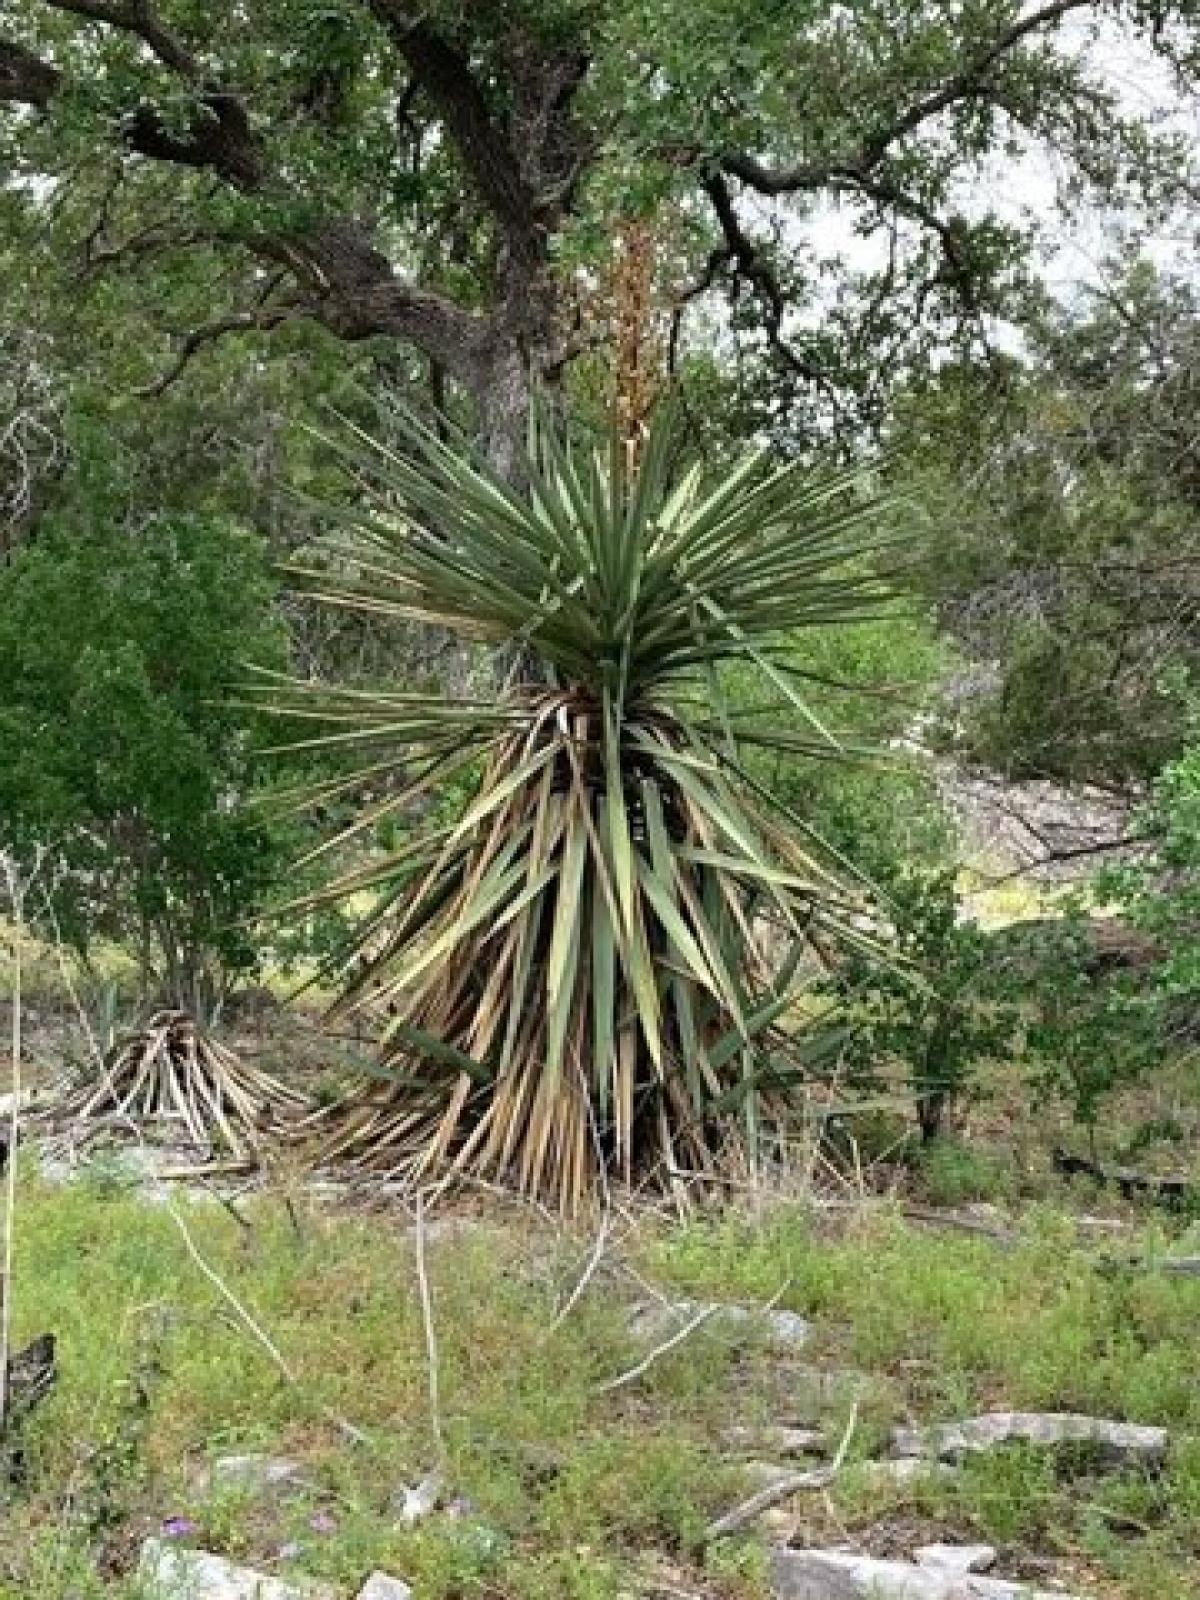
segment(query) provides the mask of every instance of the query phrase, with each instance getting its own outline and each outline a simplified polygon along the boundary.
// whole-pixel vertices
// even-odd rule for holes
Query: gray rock
[[[766,1451],[783,1458],[822,1453],[827,1445],[827,1435],[819,1429],[772,1425],[760,1428],[742,1426],[729,1428],[721,1433],[721,1442],[729,1448],[738,1449],[751,1448]]]
[[[18,1113],[29,1108],[35,1103],[35,1091],[27,1088],[15,1093],[11,1091],[0,1094],[0,1120],[9,1121],[13,1115],[14,1106]]]
[[[413,1590],[406,1582],[376,1570],[367,1580],[358,1594],[357,1600],[413,1600]]]
[[[806,1364],[789,1364],[787,1371],[798,1392],[796,1404],[810,1409],[794,1411],[794,1420],[802,1417],[805,1422],[817,1420],[824,1409],[833,1406],[840,1406],[856,1395],[861,1397],[876,1392],[886,1395],[892,1386],[889,1380],[854,1369],[824,1368]]]
[[[939,1424],[924,1428],[897,1428],[893,1434],[893,1449],[901,1457],[925,1456],[954,1461],[966,1454],[985,1451],[1015,1440],[1046,1448],[1067,1443],[1088,1443],[1100,1447],[1105,1453],[1115,1457],[1157,1462],[1167,1453],[1168,1435],[1164,1428],[1144,1426],[1076,1414],[997,1412],[946,1424]]]
[[[288,1489],[301,1489],[305,1487],[305,1470],[302,1464],[294,1460],[260,1453],[221,1457],[213,1462],[210,1473],[210,1488],[216,1491],[234,1491],[263,1495]]]
[[[772,1591],[777,1600],[1072,1600],[1061,1592],[1034,1590],[1025,1584],[949,1570],[873,1558],[842,1550],[796,1550],[778,1547],[772,1556]]]
[[[918,1565],[951,1574],[964,1575],[987,1572],[996,1564],[997,1551],[989,1545],[954,1545],[943,1543],[934,1543],[916,1549],[912,1556]]]
[[[407,1526],[412,1526],[430,1515],[436,1508],[442,1496],[444,1484],[440,1473],[431,1473],[414,1486],[402,1485],[393,1497],[393,1504],[400,1521]]]
[[[337,1600],[336,1591],[327,1585],[304,1579],[286,1581],[240,1566],[207,1552],[172,1547],[157,1539],[149,1539],[143,1544],[139,1566],[139,1577],[155,1600]]]
[[[869,1484],[904,1486],[934,1476],[951,1476],[954,1470],[947,1464],[920,1457],[903,1458],[865,1463],[855,1470]]]
[[[753,1458],[741,1464],[741,1470],[752,1490],[756,1492],[794,1478],[796,1474],[794,1468],[782,1463]]]
[[[639,1302],[631,1311],[629,1326],[635,1339],[650,1346],[665,1342],[703,1312],[709,1312],[708,1325],[717,1327],[727,1334],[736,1330],[751,1330],[757,1326],[763,1327],[777,1346],[800,1348],[812,1337],[812,1325],[798,1313],[771,1308],[688,1300],[673,1302]]]

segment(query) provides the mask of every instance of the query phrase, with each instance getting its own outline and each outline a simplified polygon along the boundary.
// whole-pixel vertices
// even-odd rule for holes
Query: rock
[[[413,1590],[407,1583],[381,1572],[377,1571],[372,1573],[358,1593],[357,1600],[413,1600]]]
[[[756,1459],[744,1462],[741,1468],[750,1487],[755,1492],[791,1479],[796,1475],[792,1467],[776,1462]]]
[[[741,1426],[722,1431],[721,1442],[726,1446],[733,1449],[755,1448],[782,1457],[791,1457],[822,1453],[827,1445],[827,1435],[818,1429],[774,1425],[761,1428]]]
[[[400,1521],[407,1526],[412,1526],[427,1517],[436,1509],[444,1487],[440,1473],[433,1473],[424,1478],[415,1486],[402,1485],[393,1498],[393,1504]]]
[[[221,1557],[202,1551],[173,1548],[157,1539],[149,1539],[143,1544],[138,1574],[153,1600],[337,1600],[336,1592],[330,1586],[305,1579],[285,1581],[232,1563]]]
[[[949,1476],[954,1471],[950,1465],[922,1457],[907,1457],[866,1463],[856,1469],[865,1482],[869,1484],[904,1486],[934,1476]]]
[[[841,1406],[849,1400],[875,1393],[886,1394],[891,1388],[891,1380],[854,1369],[819,1367],[807,1364],[791,1363],[786,1368],[787,1376],[794,1386],[795,1399],[792,1414],[794,1418],[816,1422],[827,1408]]]
[[[303,1465],[295,1460],[257,1453],[218,1458],[213,1462],[210,1473],[210,1488],[215,1491],[235,1491],[252,1494],[264,1494],[285,1489],[300,1489],[306,1487]]]
[[[899,1428],[893,1431],[893,1450],[901,1457],[925,1456],[951,1461],[1016,1440],[1045,1448],[1068,1443],[1084,1443],[1098,1446],[1108,1455],[1145,1461],[1161,1461],[1169,1444],[1167,1430],[1076,1414],[996,1412],[956,1422],[921,1428]]]
[[[705,1312],[709,1313],[709,1323],[725,1331],[763,1327],[776,1345],[795,1348],[803,1346],[811,1337],[812,1325],[797,1313],[779,1309],[687,1300],[673,1302],[641,1302],[633,1307],[630,1317],[630,1332],[639,1342],[654,1345],[668,1340],[689,1322]]]
[[[796,1550],[777,1547],[772,1556],[772,1591],[777,1600],[1072,1600],[1062,1593],[1033,1589],[1024,1584],[952,1570],[918,1566],[904,1562],[877,1559],[842,1550]]]
[[[954,1545],[943,1543],[934,1543],[914,1550],[914,1560],[918,1565],[951,1574],[964,1575],[987,1572],[996,1564],[997,1551],[989,1545]]]
[[[15,1093],[11,1091],[0,1094],[0,1121],[9,1122],[15,1109],[19,1113],[34,1104],[35,1096],[34,1090],[27,1088]]]

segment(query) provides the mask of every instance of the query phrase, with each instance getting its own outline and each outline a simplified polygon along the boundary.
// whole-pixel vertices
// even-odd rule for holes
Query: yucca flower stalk
[[[327,1116],[323,1153],[417,1184],[464,1174],[512,1184],[571,1210],[602,1180],[707,1171],[735,1154],[750,1159],[764,1130],[778,1126],[796,1066],[781,1029],[805,953],[836,940],[862,941],[862,885],[831,864],[800,818],[781,816],[744,762],[752,743],[801,758],[843,759],[842,746],[806,709],[789,656],[797,632],[878,614],[884,590],[872,571],[877,509],[853,473],[810,474],[756,451],[710,485],[699,466],[675,471],[676,436],[667,416],[653,424],[634,470],[616,439],[608,453],[570,446],[551,419],[535,418],[523,487],[501,481],[467,449],[406,420],[402,452],[347,428],[337,440],[369,497],[365,510],[343,513],[318,562],[296,572],[313,595],[335,606],[429,623],[498,647],[520,664],[493,700],[264,680],[256,697],[280,715],[312,721],[313,734],[286,747],[361,751],[362,768],[298,798],[326,802],[367,781],[385,793],[310,857],[356,861],[291,913],[334,901],[368,906],[340,965],[336,1015],[376,1019],[381,1079]],[[465,772],[478,781],[461,816],[421,828],[388,855],[367,847],[383,820],[407,814],[419,797]],[[722,701],[722,671],[733,661],[755,667],[778,714],[735,716]]]

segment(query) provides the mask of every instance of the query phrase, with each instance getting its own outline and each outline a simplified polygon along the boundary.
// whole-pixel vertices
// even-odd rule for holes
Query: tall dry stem
[[[2,861],[13,923],[13,960],[10,1055],[10,1103],[8,1123],[2,1280],[0,1290],[0,1435],[5,1431],[9,1413],[9,1370],[13,1299],[13,1272],[16,1217],[16,1175],[21,1095],[23,1090],[22,1056],[23,1052],[23,966],[25,921],[24,912],[26,891],[41,867],[40,855],[36,860],[28,879],[23,879],[17,864],[5,854]]]

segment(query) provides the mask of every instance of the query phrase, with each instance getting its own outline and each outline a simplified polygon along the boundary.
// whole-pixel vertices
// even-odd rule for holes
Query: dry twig
[[[859,1402],[857,1397],[853,1403],[847,1425],[832,1461],[827,1467],[791,1474],[764,1488],[709,1524],[704,1533],[705,1542],[711,1542],[737,1531],[779,1501],[803,1490],[821,1490],[829,1488],[836,1479],[842,1467],[857,1425]]]
[[[636,1365],[600,1386],[599,1394],[612,1392],[635,1381],[663,1356],[684,1342],[691,1334],[722,1309],[719,1305],[707,1305],[695,1314],[686,1324],[668,1339],[653,1349]]]

